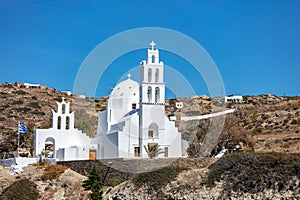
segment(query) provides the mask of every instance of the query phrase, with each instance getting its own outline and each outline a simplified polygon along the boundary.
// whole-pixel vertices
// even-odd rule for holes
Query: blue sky
[[[271,93],[278,95],[300,95],[299,79],[300,71],[300,1],[281,1],[277,0],[267,1],[168,1],[12,1],[1,0],[0,5],[0,82],[22,82],[39,83],[62,90],[72,90],[76,74],[85,58],[99,43],[116,34],[131,29],[145,27],[162,27],[178,31],[187,35],[195,40],[204,47],[216,64],[222,76],[227,94],[253,95]],[[145,59],[145,50],[140,50],[122,56],[109,66],[98,86],[97,96],[107,95],[111,87],[115,86],[125,72],[138,65],[141,60]],[[194,88],[197,94],[207,93],[207,89],[201,77],[194,77],[190,66],[185,60],[169,52],[161,51],[161,58],[165,64],[184,74]],[[184,96],[183,91],[176,90],[177,96]],[[166,84],[171,90],[179,86]],[[138,75],[134,75],[134,79],[138,80]],[[150,39],[144,43],[150,43]],[[169,98],[173,96],[168,93]]]

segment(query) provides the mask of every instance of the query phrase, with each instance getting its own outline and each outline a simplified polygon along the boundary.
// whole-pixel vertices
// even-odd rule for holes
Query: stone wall
[[[118,178],[120,181],[124,181],[131,177],[136,173],[139,173],[154,170],[169,165],[177,159],[163,158],[161,159],[113,159],[95,160],[73,161],[61,161],[57,163],[68,167],[77,172],[83,175],[88,176],[93,166],[95,165],[99,168],[104,181],[107,186],[110,180],[114,177]]]

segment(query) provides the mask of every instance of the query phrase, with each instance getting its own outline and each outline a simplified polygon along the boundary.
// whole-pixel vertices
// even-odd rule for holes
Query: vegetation
[[[52,165],[48,164],[50,165],[46,165],[46,167],[45,167],[43,175],[41,176],[41,180],[50,180],[58,178],[67,168],[66,166],[55,164],[57,165]]]
[[[228,194],[231,191],[247,193],[255,193],[262,192],[267,189],[272,189],[279,192],[288,189],[293,191],[300,190],[296,180],[300,178],[300,154],[263,153],[257,154],[253,153],[235,153],[224,156],[209,167],[210,171],[209,171],[207,179],[201,183],[210,187],[214,186],[216,182],[224,181],[224,189]]]
[[[110,186],[114,187],[119,184],[121,183],[120,179],[116,177],[114,177],[110,179],[109,184]]]
[[[23,100],[19,99],[21,100],[15,100],[11,103],[14,105],[20,105],[24,103]]]
[[[13,93],[20,95],[26,95],[28,93],[22,90],[16,90],[18,91],[13,91]]]
[[[170,182],[174,180],[178,175],[178,174],[184,170],[188,169],[184,167],[172,166],[166,166],[168,167],[161,168],[157,170],[149,172],[141,173],[134,176],[133,181],[134,184],[139,187],[142,186],[146,186],[154,190],[158,190],[165,186]]]
[[[39,193],[37,189],[37,186],[31,181],[27,179],[22,179],[15,182],[4,190],[0,196],[0,200],[34,200],[38,199]]]
[[[86,189],[84,190],[91,190],[92,192],[90,195],[91,199],[94,200],[100,200],[104,197],[102,197],[103,193],[102,186],[103,188],[103,182],[101,179],[100,171],[99,171],[98,167],[94,166],[93,167],[87,180],[84,181],[82,186]]]
[[[148,146],[144,146],[145,150],[147,153],[149,158],[152,159],[158,156],[158,155],[163,153],[163,152],[159,145],[157,144],[159,143],[148,143]]]
[[[30,107],[35,108],[41,108],[39,104],[39,102],[31,102],[27,105]]]

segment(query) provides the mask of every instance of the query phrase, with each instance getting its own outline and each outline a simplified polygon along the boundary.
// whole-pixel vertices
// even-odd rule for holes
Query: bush
[[[30,102],[28,105],[29,107],[36,108],[41,108],[38,102]]]
[[[175,166],[169,166],[154,171],[137,174],[133,179],[133,183],[138,187],[145,185],[154,190],[158,190],[165,186],[170,182],[174,180],[178,175],[178,174],[184,170],[188,169],[187,168]]]
[[[224,181],[224,192],[230,194],[231,191],[247,193],[257,193],[262,192],[268,189],[272,189],[276,191],[288,190],[295,191],[300,188],[292,180],[296,177],[300,180],[300,154],[267,153],[235,153],[224,156],[209,167],[210,170],[206,179],[201,183],[209,187],[215,186],[215,182]]]
[[[110,186],[114,187],[119,184],[121,183],[120,179],[116,177],[114,177],[110,179],[109,184]]]
[[[12,92],[19,95],[23,95],[27,94],[25,91],[21,90],[16,90],[18,91],[14,91]]]
[[[24,103],[23,100],[15,100],[11,103],[14,105],[20,105]]]
[[[35,184],[27,179],[22,179],[15,182],[4,190],[0,196],[0,199],[3,200],[13,200],[11,199],[18,200],[34,200],[38,199],[39,193]]]
[[[95,166],[94,165],[87,180],[84,181],[82,186],[86,189],[84,190],[91,190],[92,192],[90,195],[91,199],[94,200],[101,200],[102,198],[103,191],[102,190],[103,183],[101,179],[99,168]]]
[[[58,165],[52,165],[48,164],[50,165],[46,165],[46,167],[45,167],[43,175],[41,176],[41,180],[50,180],[58,178],[67,168],[66,166]]]

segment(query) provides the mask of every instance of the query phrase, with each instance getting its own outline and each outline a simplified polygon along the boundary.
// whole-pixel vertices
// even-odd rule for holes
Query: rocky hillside
[[[300,97],[281,97],[273,95],[245,96],[242,104],[222,104],[221,100],[217,98],[210,98],[204,95],[187,98],[166,99],[166,116],[177,114],[175,123],[181,133],[184,139],[191,143],[187,153],[192,157],[199,156],[201,147],[209,129],[212,124],[212,119],[201,120],[185,121],[180,120],[180,116],[195,116],[212,113],[231,108],[237,109],[235,113],[226,115],[224,127],[221,134],[211,150],[210,154],[215,154],[224,148],[233,149],[237,147],[247,150],[254,150],[257,152],[300,152]],[[56,101],[61,101],[62,97],[72,102],[71,110],[75,111],[75,126],[90,136],[95,135],[97,124],[97,112],[105,109],[107,97],[101,98],[83,98],[78,95],[69,95],[65,92],[61,92],[54,89],[45,87],[33,88],[22,88],[22,84],[18,83],[12,84],[0,84],[0,154],[16,150],[17,138],[17,125],[18,121],[25,123],[29,128],[29,133],[21,137],[21,144],[24,140],[26,149],[32,151],[33,137],[33,128],[50,128],[52,117],[51,110],[56,108]],[[182,104],[183,108],[176,108],[176,103]]]
[[[135,174],[128,176],[126,180],[120,183],[121,178],[115,172],[113,177],[106,176],[107,170],[101,170],[102,181],[106,177],[103,199],[113,199],[118,200],[135,199],[139,200],[154,199],[246,199],[300,199],[300,154],[274,153],[240,153],[228,154],[219,159],[214,158],[188,159],[178,159],[165,167],[151,171]],[[22,174],[15,176],[10,175],[8,169],[0,166],[0,199],[56,199],[88,199],[89,191],[84,190],[82,183],[86,176],[81,175],[62,165],[28,165]]]
[[[10,175],[9,169],[0,166],[0,200],[7,200],[11,199],[18,200],[37,200],[35,199],[44,200],[53,199],[57,200],[66,199],[71,199],[75,200],[82,199],[82,200],[89,199],[89,191],[85,191],[82,186],[82,181],[87,178],[63,166],[57,165],[52,165],[36,166],[30,165],[25,168],[23,173],[16,176]]]
[[[75,111],[75,127],[80,129],[92,137],[94,135],[97,125],[97,111],[105,109],[106,97],[97,99],[83,98],[78,95],[69,95],[65,92],[61,92],[55,89],[42,86],[38,88],[21,88],[23,87],[22,83],[11,84],[5,83],[0,85],[0,156],[2,157],[2,152],[8,152],[15,151],[17,147],[17,138],[18,122],[24,123],[29,129],[28,133],[21,137],[21,144],[25,141],[24,147],[28,149],[32,152],[33,136],[33,132],[34,128],[50,128],[52,125],[52,109],[56,110],[56,102],[61,102],[63,96],[67,102],[72,102],[70,110]]]
[[[237,153],[225,156],[218,160],[214,159],[204,159],[185,161],[179,160],[168,167],[155,171],[139,174],[127,181],[122,183],[105,193],[105,199],[119,199],[117,200],[134,199],[142,200],[151,199],[246,199],[300,199],[300,176],[299,172],[300,162],[300,155],[296,154],[264,153],[260,154],[246,153]]]

